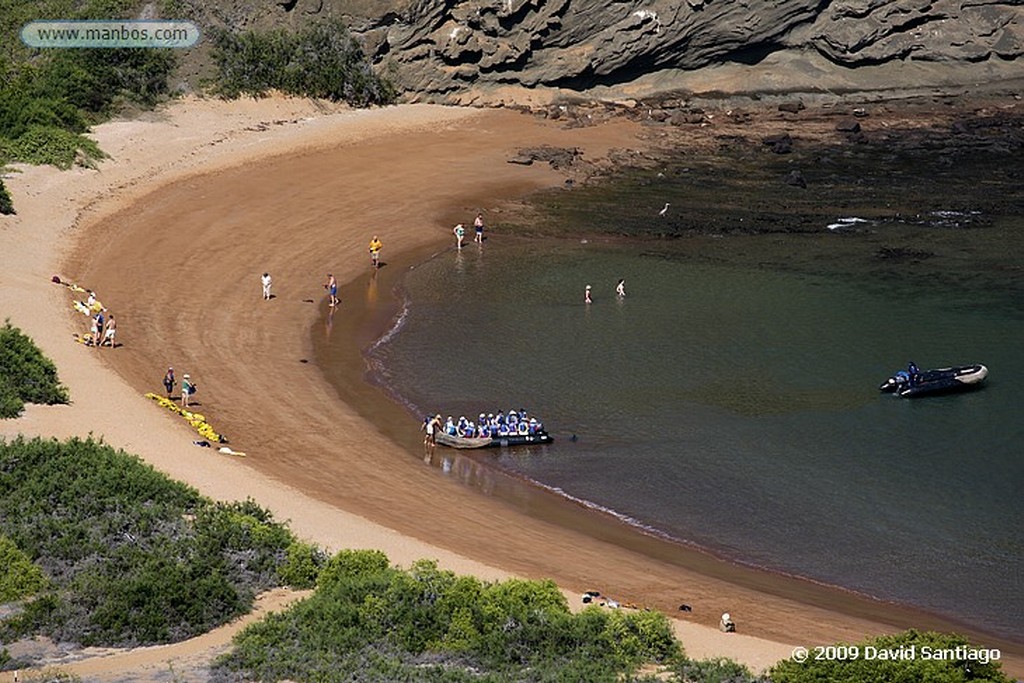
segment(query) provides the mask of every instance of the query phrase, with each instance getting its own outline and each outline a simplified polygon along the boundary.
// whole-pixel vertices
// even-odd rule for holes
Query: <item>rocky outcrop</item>
[[[1021,21],[1024,16],[1020,1],[974,0],[845,0],[828,4],[808,33],[810,44],[831,60],[851,66],[907,59],[934,61],[981,61],[994,58],[1015,59],[1021,56],[1024,31]]]
[[[629,83],[640,75],[664,69],[694,70],[721,63],[754,64],[779,49],[815,50],[836,65],[852,67],[897,61],[966,62],[1019,59],[1024,51],[1022,0],[416,0],[397,9],[393,2],[376,17],[342,8],[375,63],[387,67],[405,91],[440,96],[487,85],[548,86],[582,91],[593,86]]]

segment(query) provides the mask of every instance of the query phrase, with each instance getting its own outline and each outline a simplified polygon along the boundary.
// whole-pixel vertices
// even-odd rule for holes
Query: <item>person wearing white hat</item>
[[[592,303],[591,294],[591,287],[588,283],[585,288],[585,303],[588,304]]]
[[[727,612],[722,614],[720,625],[720,630],[724,632],[735,632],[735,624],[731,618],[731,615]]]
[[[188,407],[190,396],[196,392],[196,386],[192,381],[190,375],[186,373],[183,375],[181,385],[182,389],[181,402],[182,407]]]

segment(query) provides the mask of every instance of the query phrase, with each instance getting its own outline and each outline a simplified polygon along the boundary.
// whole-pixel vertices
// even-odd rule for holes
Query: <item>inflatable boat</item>
[[[988,375],[988,367],[979,364],[935,369],[914,373],[904,370],[899,371],[882,383],[879,388],[883,392],[894,393],[902,397],[914,397],[970,390],[978,387]]]
[[[491,447],[501,447],[544,444],[552,442],[553,438],[544,431],[532,433],[508,435],[492,437],[462,437],[441,432],[435,435],[436,443],[453,448],[462,449],[469,449]]]

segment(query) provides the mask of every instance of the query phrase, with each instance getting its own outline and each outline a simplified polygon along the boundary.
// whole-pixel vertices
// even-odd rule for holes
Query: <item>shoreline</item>
[[[331,547],[377,547],[399,564],[421,557],[439,557],[442,565],[486,577],[570,575],[563,588],[584,590],[594,580],[618,597],[645,604],[656,602],[634,594],[620,596],[617,583],[600,576],[633,576],[646,595],[678,594],[682,575],[660,561],[637,557],[581,534],[524,518],[510,508],[422,473],[422,464],[388,443],[387,435],[349,406],[335,406],[325,381],[307,377],[297,361],[314,350],[305,332],[317,326],[313,309],[300,303],[321,283],[326,260],[320,252],[326,217],[370,214],[367,224],[400,226],[385,239],[385,253],[398,253],[397,234],[415,250],[442,239],[451,207],[483,198],[551,184],[560,178],[550,170],[498,168],[511,146],[500,142],[470,161],[449,157],[446,178],[470,183],[483,167],[494,167],[504,182],[483,182],[474,195],[450,190],[440,198],[423,189],[437,180],[417,177],[438,169],[427,161],[408,171],[399,184],[430,206],[425,210],[418,201],[402,210],[386,206],[395,193],[382,178],[426,142],[416,137],[458,142],[475,126],[477,136],[460,150],[476,154],[497,129],[531,133],[542,139],[562,140],[574,134],[510,114],[427,109],[436,120],[423,122],[424,109],[395,108],[352,117],[373,130],[343,133],[350,121],[336,125],[340,140],[296,131],[265,136],[258,123],[282,109],[322,121],[308,103],[274,101],[233,106],[250,111],[244,125],[231,128],[237,139],[220,132],[160,152],[201,159],[169,172],[160,158],[147,167],[108,161],[98,172],[71,171],[80,195],[50,208],[68,177],[49,169],[32,169],[10,183],[23,213],[13,224],[49,229],[52,242],[21,233],[17,248],[7,249],[3,302],[12,319],[54,360],[76,403],[68,408],[33,407],[1,432],[58,436],[94,432],[214,497],[252,497],[292,523],[295,532]],[[892,625],[776,598],[756,590],[727,590],[729,583],[689,575],[681,583],[699,585],[700,622],[680,622],[690,654],[719,653],[762,667],[791,651],[791,645],[855,638],[892,629]],[[168,356],[178,370],[196,374],[208,418],[251,456],[244,461],[227,460],[191,449],[188,429],[152,408],[138,393],[156,386]],[[345,190],[368,195],[358,214],[342,202],[297,225],[294,212],[260,200],[269,192],[287,192],[316,206],[314,188],[281,182],[297,170],[309,172],[310,157],[332,147],[345,150],[345,165],[378,164],[382,177],[347,176]],[[114,352],[87,349],[69,342],[77,320],[67,311],[68,299],[47,281],[59,262],[66,265],[65,275],[94,287],[122,322],[123,347]],[[242,237],[273,244],[278,230],[258,230],[247,223],[270,212],[278,223],[311,238],[300,254],[283,257],[276,251],[266,266],[251,263],[267,250],[246,248]],[[350,284],[365,266],[363,248],[369,230],[348,225],[329,242],[352,256],[338,280]],[[257,274],[265,269],[288,276],[274,279],[279,305],[263,319],[257,317]],[[101,146],[123,150],[129,142],[116,140],[133,122],[101,125]],[[596,149],[630,139],[626,131],[586,131]],[[731,609],[745,633],[724,635],[713,629],[719,613]],[[276,166],[274,178],[254,186],[241,165],[257,158],[264,173]],[[456,534],[467,548],[488,540],[469,556],[489,558],[482,564],[451,548]],[[310,175],[320,181],[339,165],[337,159],[322,159]],[[323,477],[322,464],[334,464],[343,456],[346,476]],[[217,120],[234,105],[203,103]],[[418,217],[431,216],[428,229],[408,224]],[[154,231],[149,226],[181,226],[181,232]],[[85,228],[77,228],[83,207],[90,214]],[[498,528],[480,521],[499,512]],[[210,159],[202,158],[212,145],[222,145]],[[160,116],[183,116],[186,105]],[[772,642],[752,639],[750,632],[777,639]],[[217,210],[227,196],[237,205]],[[200,229],[203,222],[218,225],[217,231]],[[373,524],[362,514],[376,510]],[[576,568],[566,573],[563,560]]]

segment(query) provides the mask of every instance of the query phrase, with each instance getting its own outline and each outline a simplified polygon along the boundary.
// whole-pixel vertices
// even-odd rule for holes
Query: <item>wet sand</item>
[[[698,552],[640,537],[617,523],[507,482],[485,468],[463,467],[501,496],[441,476],[421,459],[417,422],[366,382],[360,349],[387,321],[366,312],[366,298],[387,296],[408,264],[451,243],[451,225],[537,188],[560,184],[563,178],[547,167],[506,164],[518,146],[579,146],[590,159],[599,158],[615,147],[641,147],[636,124],[618,122],[570,131],[509,111],[471,111],[415,106],[364,112],[321,112],[308,103],[271,101],[245,104],[181,103],[151,122],[110,123],[97,132],[102,145],[116,157],[97,172],[80,170],[64,176],[42,169],[8,181],[22,212],[3,232],[4,310],[54,358],[76,404],[70,407],[33,408],[1,432],[56,435],[96,433],[216,497],[257,499],[303,535],[330,547],[379,547],[398,563],[434,556],[445,566],[493,579],[510,573],[533,578],[551,577],[573,594],[595,587],[620,600],[672,611],[683,601],[694,608],[678,625],[691,656],[729,655],[760,669],[800,646],[854,639],[907,627],[953,629],[952,623],[813,584],[728,565]],[[247,457],[231,459],[191,446],[193,431],[140,396],[156,390],[168,364],[191,374],[199,387],[197,409]],[[46,282],[51,271],[95,289],[118,320],[120,348],[95,350],[71,343],[71,332],[85,329],[85,318],[70,311],[67,291]],[[320,374],[316,339],[327,335],[323,282],[329,271],[343,283],[329,333],[351,340],[345,391],[337,392]],[[385,264],[371,285],[366,245],[372,235],[381,235]],[[1018,646],[979,636],[978,645],[1015,650],[1008,671],[1024,671]],[[725,636],[713,628],[723,611],[731,611],[742,633]],[[275,299],[260,298],[259,274],[273,274]]]

